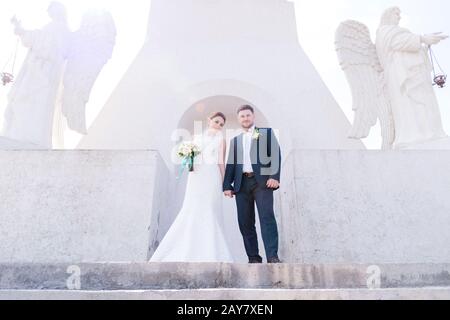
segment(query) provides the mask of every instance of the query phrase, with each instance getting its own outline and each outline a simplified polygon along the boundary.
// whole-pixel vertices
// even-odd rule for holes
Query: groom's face
[[[243,129],[247,129],[251,128],[254,124],[255,119],[255,115],[249,110],[243,110],[245,111],[241,111],[238,115],[238,120]]]

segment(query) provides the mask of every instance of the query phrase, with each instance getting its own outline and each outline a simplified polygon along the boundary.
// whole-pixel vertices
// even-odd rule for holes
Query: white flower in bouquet
[[[201,154],[201,152],[199,146],[194,143],[190,142],[186,142],[181,144],[178,151],[178,155],[182,158],[189,157],[195,157]]]
[[[178,156],[183,159],[182,167],[188,167],[191,173],[192,172],[194,171],[194,160],[197,156],[201,154],[201,151],[199,146],[192,142],[186,142],[181,144],[178,150]]]

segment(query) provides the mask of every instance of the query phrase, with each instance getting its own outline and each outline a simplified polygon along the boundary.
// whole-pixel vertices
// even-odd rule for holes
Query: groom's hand
[[[272,189],[278,189],[280,186],[280,182],[274,179],[269,179],[267,182],[267,188]]]
[[[233,198],[234,196],[234,192],[232,191],[226,191],[225,190],[224,195],[229,198]]]

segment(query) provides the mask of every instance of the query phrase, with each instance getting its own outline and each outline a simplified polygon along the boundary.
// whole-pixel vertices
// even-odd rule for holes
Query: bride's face
[[[209,124],[210,128],[215,130],[220,131],[224,128],[225,124],[225,120],[224,119],[220,117],[217,117],[209,120]]]

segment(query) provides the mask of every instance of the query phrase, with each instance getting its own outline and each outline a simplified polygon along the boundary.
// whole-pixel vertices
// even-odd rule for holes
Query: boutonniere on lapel
[[[253,140],[258,141],[261,135],[260,130],[257,128],[256,128],[253,134]]]

